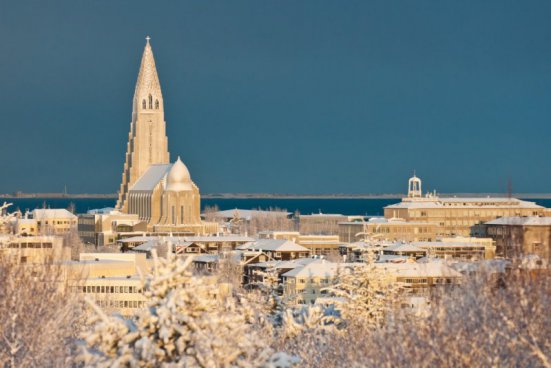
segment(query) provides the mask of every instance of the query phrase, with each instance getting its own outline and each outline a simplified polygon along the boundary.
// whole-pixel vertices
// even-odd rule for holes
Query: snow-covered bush
[[[406,313],[397,312],[378,327],[353,323],[336,332],[327,331],[323,334],[316,332],[302,334],[299,339],[290,339],[278,344],[277,348],[301,358],[301,367],[331,368],[336,366],[357,367],[551,367],[551,278],[548,270],[537,274],[521,273],[507,276],[498,282],[484,275],[465,280],[459,287],[435,290],[432,300],[431,313],[428,317],[419,318]]]
[[[338,279],[335,285],[327,289],[335,298],[336,307],[341,313],[342,318],[348,323],[358,323],[375,327],[381,325],[386,315],[392,310],[398,295],[399,289],[387,273],[368,263],[369,264],[359,265],[339,273]]]
[[[70,366],[72,362],[72,356],[74,352],[81,309],[77,296],[67,284],[60,266],[50,265],[16,264],[6,257],[0,257],[0,336],[0,367],[51,367]]]
[[[216,277],[193,277],[189,268],[190,260],[175,259],[170,256],[166,259],[155,257],[155,271],[144,280],[144,291],[150,300],[148,308],[139,312],[133,320],[127,320],[117,316],[107,316],[96,306],[95,323],[92,330],[84,337],[87,344],[82,357],[85,364],[100,367],[257,367],[286,367],[292,364],[294,360],[283,354],[274,355],[258,321],[255,310],[248,303],[246,298],[239,298],[234,295],[229,284],[218,283]]]

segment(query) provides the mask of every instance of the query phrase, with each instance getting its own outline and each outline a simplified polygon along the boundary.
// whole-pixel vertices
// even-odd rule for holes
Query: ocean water
[[[349,215],[383,215],[383,207],[399,202],[399,199],[275,199],[264,198],[260,199],[216,199],[202,199],[201,203],[202,207],[216,205],[221,210],[225,210],[238,208],[243,209],[261,209],[278,208],[293,212],[298,211],[302,214],[323,213],[327,214],[334,213]],[[4,199],[0,198],[0,204],[5,201],[14,204],[9,208],[10,212],[18,208],[22,211],[38,208],[65,208],[74,207],[77,213],[85,213],[87,210],[114,206],[117,200],[111,199],[85,198],[81,199],[70,199],[58,198],[52,199],[26,198]],[[551,199],[528,199],[545,207],[551,207]]]

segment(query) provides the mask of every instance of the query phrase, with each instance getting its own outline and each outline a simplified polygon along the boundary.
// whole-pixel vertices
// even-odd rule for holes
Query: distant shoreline
[[[322,194],[318,195],[312,194],[288,194],[254,193],[214,193],[210,194],[204,194],[200,196],[205,199],[399,199],[404,197],[404,194]],[[86,199],[117,199],[118,194],[76,194],[54,193],[20,193],[16,195],[12,194],[0,194],[0,198],[5,199]],[[438,193],[440,197],[505,197],[508,195],[501,193]],[[512,196],[516,198],[529,199],[551,199],[551,193],[514,193]]]

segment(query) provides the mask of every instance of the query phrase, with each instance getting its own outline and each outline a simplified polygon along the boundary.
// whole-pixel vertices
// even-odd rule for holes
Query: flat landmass
[[[202,194],[201,197],[205,199],[401,199],[405,194],[397,193],[373,194],[291,194],[265,193],[211,193],[209,194]],[[0,198],[12,199],[23,198],[36,198],[43,199],[54,198],[81,199],[85,198],[104,199],[117,199],[117,193],[101,194],[90,194],[86,193],[82,194],[52,193],[13,193],[11,194],[0,194]],[[508,194],[500,193],[437,193],[441,197],[506,197]],[[512,196],[516,198],[529,199],[551,199],[551,193],[513,193]]]

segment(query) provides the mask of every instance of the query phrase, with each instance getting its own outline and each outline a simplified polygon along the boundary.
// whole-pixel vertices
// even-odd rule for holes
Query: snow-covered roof
[[[379,255],[376,261],[378,263],[382,263],[391,262],[395,263],[406,262],[411,257],[398,255],[391,254],[393,255],[385,254],[381,254],[383,255]]]
[[[156,239],[159,237],[153,236],[136,236],[132,237],[126,238],[119,240],[118,241],[118,242],[123,243],[131,243],[146,242],[150,240]]]
[[[336,218],[349,217],[342,214],[332,214],[316,213],[312,213],[314,214],[306,215],[300,215],[300,218],[328,218],[326,217],[332,218]]]
[[[90,214],[111,214],[112,212],[119,213],[120,213],[119,211],[115,211],[115,208],[109,207],[104,207],[106,208],[94,209],[89,210],[85,213]]]
[[[266,251],[289,252],[307,252],[310,250],[289,240],[277,239],[260,239],[255,241],[243,244],[236,249],[243,250],[253,250]]]
[[[219,258],[220,258],[219,255],[211,254],[207,254],[203,255],[196,256],[193,258],[193,262],[204,263],[214,263],[218,262]]]
[[[155,187],[161,180],[169,171],[173,164],[155,164],[150,166],[145,172],[135,183],[130,189],[130,191],[152,191]]]
[[[399,203],[386,206],[387,209],[402,208],[416,208],[420,209],[431,208],[447,208],[451,207],[460,208],[505,208],[532,208],[537,209],[544,208],[533,202],[525,201],[514,198],[472,197],[463,197],[443,198],[439,197],[439,198],[406,199]]]
[[[334,277],[336,274],[340,264],[330,262],[323,260],[317,260],[301,267],[297,267],[283,274],[282,276],[287,277]]]
[[[504,259],[493,259],[489,260],[482,260],[475,262],[455,262],[449,265],[457,271],[463,273],[467,273],[476,272],[482,270],[492,273],[505,273],[507,267],[511,266],[511,261]]]
[[[34,219],[42,220],[43,219],[56,219],[60,218],[71,219],[75,219],[78,217],[65,209],[36,209],[32,211],[32,215]]]
[[[551,226],[551,217],[546,217],[530,216],[526,217],[518,216],[514,216],[510,217],[503,217],[484,223],[490,225],[511,225],[532,226]]]
[[[243,236],[235,235],[227,235],[222,236],[187,236],[183,238],[187,241],[194,242],[250,242],[256,240],[255,238]]]
[[[374,263],[375,267],[392,273],[399,277],[461,277],[461,274],[453,269],[444,262],[439,260],[435,260],[425,263],[410,262],[400,263]]]
[[[479,248],[484,246],[478,243],[470,242],[448,242],[436,241],[432,242],[422,241],[412,242],[411,245],[421,248],[444,248],[448,247],[453,248],[453,247],[458,248]]]
[[[36,223],[36,219],[32,219],[20,218],[21,219],[17,219],[17,223],[26,224],[32,224]]]
[[[426,252],[425,250],[415,245],[406,243],[397,243],[397,244],[389,246],[383,249],[383,251],[404,252]]]
[[[284,216],[286,217],[291,215],[293,213],[282,211],[269,211],[259,210],[239,209],[234,209],[226,210],[215,212],[211,215],[216,218],[224,218],[229,219],[233,218],[237,216],[240,219],[249,221],[252,217],[271,216]]]
[[[270,261],[255,263],[250,266],[262,268],[285,269],[287,268],[292,269],[298,267],[302,267],[307,264],[316,262],[320,260],[319,258],[313,258],[302,258],[293,260],[285,261],[278,261],[274,260]]]
[[[183,242],[214,242],[212,243],[221,242],[250,242],[256,240],[255,238],[241,236],[237,236],[233,235],[234,236],[138,236],[126,238],[118,241],[124,243],[134,243],[152,241],[157,241],[161,240],[170,242],[177,245]]]

